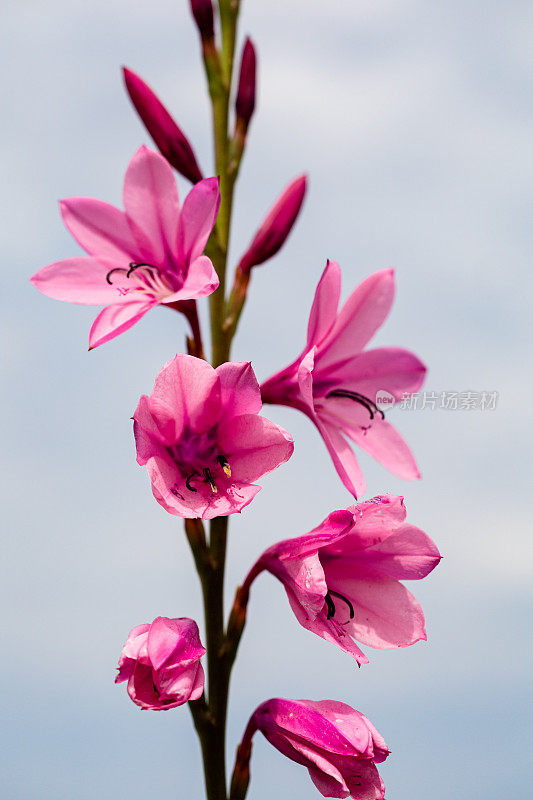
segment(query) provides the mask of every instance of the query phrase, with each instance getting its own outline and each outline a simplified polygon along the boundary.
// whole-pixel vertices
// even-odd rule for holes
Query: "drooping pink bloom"
[[[355,504],[344,511],[334,511],[316,528],[304,536],[279,542],[265,551],[251,570],[244,583],[246,589],[261,571],[268,570],[283,583],[293,612],[302,626],[351,654],[359,664],[367,663],[368,659],[353,640],[375,648],[386,649],[408,646],[426,638],[424,614],[416,599],[399,581],[424,579],[437,565],[441,557],[435,544],[426,533],[405,521],[406,511],[402,497],[385,495]]]
[[[165,365],[157,377],[151,396],[142,395],[134,415],[134,428],[138,464],[146,465],[151,480],[154,497],[169,513],[187,518],[209,519],[241,511],[261,489],[253,482],[288,460],[293,451],[293,438],[281,428],[258,414],[261,409],[261,398],[256,378],[249,363],[226,363],[214,369],[206,361],[185,355],[178,355]]]
[[[151,137],[162,154],[175,169],[193,183],[200,181],[203,177],[191,144],[161,101],[148,85],[135,73],[127,68],[123,68],[123,75],[127,91],[135,108]]]
[[[274,747],[291,760],[306,767],[315,786],[324,797],[345,798],[349,796],[358,800],[384,800],[385,787],[374,764],[384,762],[390,753],[382,736],[368,719],[358,711],[343,703],[330,700],[317,701],[274,698],[260,705],[252,715],[239,750],[240,754],[250,752],[249,741],[258,729]]]
[[[399,401],[404,395],[418,391],[423,382],[426,368],[416,355],[405,349],[389,347],[364,350],[368,342],[387,317],[394,297],[394,271],[388,268],[368,276],[355,290],[338,313],[341,282],[341,272],[337,262],[328,261],[317,288],[309,320],[306,345],[302,353],[293,363],[264,382],[261,387],[263,402],[292,406],[305,413],[315,424],[324,440],[339,476],[347,489],[356,497],[366,490],[365,480],[356,458],[347,441],[351,440],[400,478],[409,479],[421,477],[410,449],[398,432],[387,420],[376,402],[381,392]]]
[[[163,157],[143,146],[135,154],[126,171],[123,196],[125,211],[97,199],[76,197],[61,201],[60,207],[65,225],[89,256],[66,259],[44,267],[30,279],[43,294],[56,299],[76,303],[106,306],[93,323],[89,337],[90,348],[107,342],[130,328],[149,310],[159,304],[170,304],[207,296],[217,288],[219,281],[211,261],[203,253],[218,212],[220,198],[217,178],[204,179],[194,186],[180,209],[177,186],[171,168]]]
[[[115,683],[128,682],[127,691],[132,700],[143,709],[162,710],[176,707],[189,701],[198,699],[204,692],[204,673],[200,660],[206,651],[200,641],[198,627],[193,620],[186,618],[171,619],[166,617],[158,617],[150,624],[139,625],[132,629],[123,648],[119,661],[118,672]]]
[[[301,175],[290,183],[276,201],[261,224],[251,243],[239,262],[239,269],[245,274],[249,272],[251,268],[264,262],[274,256],[284,244],[300,212],[306,192],[307,179],[305,175]]]

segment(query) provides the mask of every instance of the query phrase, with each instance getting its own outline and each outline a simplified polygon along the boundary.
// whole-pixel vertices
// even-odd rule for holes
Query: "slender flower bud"
[[[126,88],[133,103],[142,121],[162,154],[174,168],[193,183],[202,180],[203,176],[190,143],[160,100],[145,82],[137,75],[127,68],[123,68],[123,72]]]
[[[249,37],[247,37],[243,48],[241,60],[239,82],[235,105],[237,120],[237,126],[240,130],[241,134],[244,138],[255,107],[256,83],[256,56],[254,47]]]
[[[285,242],[299,214],[305,195],[307,183],[306,175],[302,175],[292,181],[278,199],[265,218],[244,255],[240,258],[239,267],[244,273],[248,273],[251,268],[264,262],[276,254]]]
[[[191,10],[203,41],[214,39],[214,21],[213,8],[211,0],[190,0]]]

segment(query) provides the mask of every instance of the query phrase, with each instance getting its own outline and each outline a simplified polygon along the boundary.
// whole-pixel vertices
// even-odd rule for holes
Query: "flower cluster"
[[[419,391],[427,369],[414,353],[399,347],[366,348],[389,314],[396,282],[391,268],[371,274],[354,289],[340,310],[341,269],[329,259],[317,287],[309,318],[305,347],[295,360],[259,385],[250,362],[230,362],[230,347],[250,286],[252,270],[275,256],[285,243],[299,215],[308,185],[305,174],[293,180],[275,202],[236,264],[233,286],[227,298],[224,292],[232,195],[256,102],[257,55],[250,38],[244,44],[235,99],[233,135],[227,130],[231,81],[236,14],[220,19],[225,35],[219,47],[211,0],[190,0],[213,102],[218,177],[204,178],[191,143],[153,91],[132,70],[124,69],[125,88],[160,153],[141,146],[130,162],[124,180],[123,211],[102,201],[78,196],[60,203],[64,224],[87,255],[70,257],[40,269],[31,280],[42,293],[58,300],[104,306],[89,333],[90,350],[129,330],[150,308],[162,305],[182,313],[190,324],[187,352],[171,357],[157,375],[152,393],[141,396],[132,418],[138,465],[146,467],[154,498],[168,514],[182,518],[204,592],[206,651],[195,620],[160,616],[131,630],[119,659],[117,683],[126,682],[129,696],[142,709],[165,710],[189,703],[203,751],[208,799],[225,797],[224,738],[229,678],[245,623],[251,586],[261,572],[268,572],[282,584],[299,624],[353,657],[359,666],[369,662],[360,646],[383,649],[406,647],[426,638],[423,608],[402,582],[424,578],[439,564],[440,553],[427,533],[407,522],[403,498],[386,494],[353,503],[367,488],[352,446],[361,448],[402,479],[421,477],[410,448],[385,416],[379,393],[398,401]],[[289,460],[295,448],[291,434],[261,415],[263,403],[287,405],[304,413],[319,430],[341,481],[351,495],[349,507],[333,511],[312,531],[271,544],[257,560],[237,591],[227,626],[223,619],[223,585],[228,517],[247,508],[261,488],[256,482]],[[251,716],[237,753],[228,800],[244,800],[249,783],[252,738],[258,730],[282,754],[305,768],[322,796],[383,800],[385,789],[376,766],[390,755],[382,736],[365,715],[341,702],[274,698],[260,704]],[[205,358],[197,300],[210,296],[213,366]],[[173,168],[194,184],[181,206]],[[209,689],[205,696],[202,658],[208,654]],[[209,540],[202,522],[210,520]]]

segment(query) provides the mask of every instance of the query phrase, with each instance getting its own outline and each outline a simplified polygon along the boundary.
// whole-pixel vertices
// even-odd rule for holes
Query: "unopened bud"
[[[278,199],[265,218],[247,250],[240,260],[239,267],[245,274],[254,266],[261,264],[277,253],[286,240],[299,214],[305,195],[307,183],[306,175],[302,175],[291,182]]]
[[[254,111],[255,106],[256,84],[256,56],[254,47],[250,39],[246,38],[242,53],[238,88],[235,105],[237,118],[237,122],[242,127],[245,134]]]
[[[137,75],[127,68],[123,68],[125,84],[131,100],[146,128],[162,154],[174,168],[194,184],[203,178],[194,153],[188,140],[159,99],[146,83]]]
[[[190,0],[191,10],[203,41],[208,40],[212,40],[214,37],[214,19],[213,8],[211,0]]]

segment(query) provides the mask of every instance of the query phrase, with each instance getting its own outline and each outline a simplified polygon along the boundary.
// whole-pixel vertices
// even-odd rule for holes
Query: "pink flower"
[[[316,528],[304,536],[283,541],[267,549],[250,572],[243,586],[247,588],[262,570],[268,570],[283,583],[292,609],[301,625],[352,655],[360,665],[369,661],[353,640],[375,648],[386,649],[408,646],[426,638],[424,614],[417,600],[399,581],[408,579],[415,580],[423,578],[437,566],[441,557],[435,544],[422,530],[405,522],[406,512],[402,497],[384,495],[352,506],[344,511],[334,511]]]
[[[305,175],[301,175],[290,183],[276,201],[261,224],[246,252],[240,259],[239,268],[243,273],[247,274],[253,266],[259,265],[274,256],[284,244],[300,212],[306,192],[307,179]]]
[[[383,800],[385,788],[375,765],[388,757],[389,751],[383,737],[365,716],[346,704],[329,700],[317,701],[274,698],[261,704],[252,715],[239,750],[241,755],[251,749],[248,743],[256,730],[261,731],[267,740],[286,757],[306,767],[315,786],[324,797],[345,798],[349,796],[361,800]]]
[[[204,673],[200,660],[206,651],[201,644],[197,625],[193,620],[186,618],[171,619],[166,617],[158,617],[150,624],[139,625],[132,629],[123,648],[119,661],[118,672],[115,683],[128,682],[127,691],[132,700],[143,709],[162,710],[179,706],[190,700],[197,700],[204,692]]]
[[[306,346],[301,355],[290,365],[267,380],[261,387],[263,402],[292,406],[304,412],[315,424],[323,438],[338,474],[345,486],[354,496],[365,491],[365,479],[345,436],[376,459],[397,476],[407,479],[420,477],[413,455],[399,433],[385,420],[383,411],[376,405],[377,394],[384,391],[399,401],[405,393],[416,392],[422,384],[426,370],[421,361],[411,352],[400,348],[380,348],[364,351],[365,346],[389,314],[394,294],[394,273],[389,268],[372,274],[358,286],[338,313],[341,279],[340,268],[336,262],[329,261],[317,287],[309,321]]]
[[[62,301],[105,306],[93,323],[89,337],[91,349],[106,342],[130,328],[150,309],[159,304],[172,304],[209,295],[218,287],[218,278],[210,260],[202,254],[216,219],[220,198],[217,178],[206,179],[195,185],[180,210],[177,187],[172,170],[164,158],[143,146],[135,154],[127,169],[124,182],[124,212],[105,202],[90,198],[76,197],[63,200],[60,205],[64,223],[89,256],[71,258],[46,266],[32,277],[33,284],[45,295]]]
[[[156,378],[154,389],[150,396],[142,395],[134,415],[134,428],[138,463],[147,466],[155,499],[170,513],[187,518],[209,519],[237,512],[250,503],[260,488],[252,483],[287,460],[293,453],[293,440],[287,432],[258,414],[261,408],[260,391],[250,363],[226,363],[214,369],[205,361],[187,355],[178,355],[167,363]]]
[[[190,142],[151,88],[135,73],[127,68],[123,68],[123,73],[126,89],[135,108],[145,126],[161,153],[176,170],[193,183],[200,181],[203,177]]]

